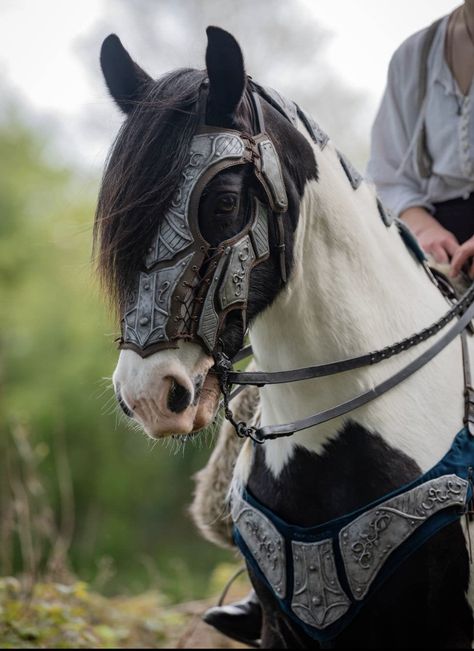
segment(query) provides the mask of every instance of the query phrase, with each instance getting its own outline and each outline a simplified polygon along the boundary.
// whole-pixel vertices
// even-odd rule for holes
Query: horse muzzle
[[[115,392],[119,406],[126,416],[137,421],[151,438],[157,439],[176,434],[186,435],[203,429],[213,421],[218,407],[219,399],[219,384],[217,378],[210,370],[215,361],[211,357],[199,355],[197,360],[188,358],[184,364],[175,351],[171,350],[143,359],[132,351],[122,351],[113,379]],[[186,347],[196,348],[190,344]]]

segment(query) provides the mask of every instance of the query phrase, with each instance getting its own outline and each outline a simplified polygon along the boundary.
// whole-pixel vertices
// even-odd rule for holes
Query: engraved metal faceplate
[[[123,331],[123,338],[125,342],[134,344],[140,348],[144,348],[153,344],[164,342],[168,340],[166,333],[166,324],[169,317],[172,292],[186,269],[192,257],[192,254],[172,265],[150,273],[141,272],[138,281],[138,289],[131,295],[122,321]]]
[[[337,151],[338,157],[346,175],[353,189],[355,190],[359,187],[363,180],[362,176],[345,156],[341,152]]]
[[[170,207],[160,222],[157,234],[148,252],[145,265],[149,268],[162,261],[172,259],[175,255],[188,247],[194,241],[189,225],[189,202],[193,190],[203,173],[207,171],[213,164],[224,159],[237,159],[242,156],[245,146],[243,141],[238,135],[224,132],[212,134],[199,134],[193,137],[191,143],[188,162],[182,173],[182,180],[175,193]]]
[[[269,254],[268,223],[268,208],[255,198],[253,223],[249,233],[237,241],[233,245],[226,248],[215,271],[208,291],[205,298],[199,321],[197,333],[205,343],[209,350],[213,350],[217,342],[220,311],[232,306],[245,303],[248,297],[250,274],[255,263],[266,258]]]
[[[364,598],[382,566],[387,559],[411,534],[434,514],[444,509],[455,506],[463,509],[465,502],[469,483],[455,475],[446,475],[427,482],[394,498],[388,500],[363,514],[340,531],[339,540],[347,578],[354,597],[359,601]]]
[[[351,603],[341,586],[337,574],[332,540],[328,539],[315,543],[292,542],[294,574],[294,589],[291,607],[295,615],[308,625],[321,629],[328,627],[345,614],[349,608]]]
[[[269,216],[269,209],[257,199],[255,199],[255,220],[250,232],[256,253],[258,259],[262,259],[268,256],[270,251],[268,226]]]
[[[233,521],[240,534],[260,569],[279,598],[286,598],[286,562],[285,543],[283,538],[267,517],[247,503],[234,491],[232,495],[231,510]]]
[[[261,172],[267,186],[271,195],[270,199],[274,209],[278,212],[283,212],[287,210],[288,206],[288,201],[280,163],[277,153],[273,144],[269,139],[261,141],[258,146],[261,159]]]
[[[189,205],[192,192],[200,178],[214,163],[227,159],[238,159],[242,156],[245,146],[243,140],[236,134],[224,132],[195,135],[192,140],[187,164],[182,173],[182,178],[169,208],[159,223],[157,233],[145,257],[145,267],[149,273],[141,273],[137,279],[137,288],[128,299],[125,315],[122,320],[122,336],[124,344],[132,344],[143,350],[153,344],[170,341],[166,331],[169,316],[171,298],[176,289],[177,284],[191,262],[196,244],[189,223]],[[169,261],[171,265],[152,271],[154,267]],[[208,310],[206,317],[209,323],[212,317],[211,310]],[[186,257],[181,257],[188,249],[192,252]]]
[[[234,245],[231,250],[229,262],[224,275],[219,291],[219,303],[222,310],[234,304],[245,302],[247,299],[249,286],[250,272],[256,258],[252,243],[249,235],[247,235]]]
[[[211,282],[205,297],[198,325],[197,333],[210,351],[214,350],[217,340],[219,321],[219,315],[216,309],[215,302],[216,294],[223,269],[228,261],[228,255],[231,249],[227,249],[225,254],[220,259],[218,265],[214,272]]]
[[[198,295],[200,279],[198,273],[209,248],[199,233],[198,216],[193,191],[212,175],[211,168],[217,170],[252,160],[247,150],[249,144],[238,133],[213,131],[200,133],[192,138],[187,162],[182,173],[182,177],[169,208],[159,221],[156,234],[144,260],[145,270],[138,275],[135,289],[128,298],[122,322],[122,347],[131,347],[144,356],[157,349],[157,344],[164,344],[182,338],[193,339],[196,335],[211,353],[216,347],[219,329],[223,322],[220,318],[220,311],[238,304],[245,305],[248,296],[250,272],[254,264],[269,256],[268,230],[269,208],[254,198],[252,225],[249,232],[245,229],[240,239],[236,237],[230,246],[216,257],[217,265],[207,293]],[[255,172],[278,211],[283,210],[288,203],[279,160],[272,142],[266,138],[257,144],[260,155],[256,157]],[[197,298],[202,301],[202,308],[197,309]]]

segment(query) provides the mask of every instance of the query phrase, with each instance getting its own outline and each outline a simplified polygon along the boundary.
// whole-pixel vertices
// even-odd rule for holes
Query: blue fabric
[[[474,466],[474,438],[469,435],[467,428],[463,428],[456,436],[450,450],[434,467],[417,479],[365,506],[341,517],[311,528],[305,528],[288,524],[256,500],[249,491],[244,491],[242,496],[245,501],[262,513],[271,521],[285,539],[287,564],[287,595],[285,599],[278,598],[265,578],[239,533],[234,527],[234,541],[254,571],[273,593],[284,612],[313,638],[322,642],[336,637],[352,620],[389,576],[399,567],[402,562],[436,533],[449,524],[459,519],[464,513],[464,509],[450,508],[436,513],[421,526],[396,550],[387,559],[365,598],[361,602],[353,600],[349,611],[335,623],[323,630],[312,627],[301,621],[291,610],[291,601],[293,590],[293,576],[291,540],[312,543],[332,537],[339,580],[348,597],[351,598],[351,592],[347,582],[338,543],[338,536],[341,529],[362,514],[391,498],[408,491],[430,480],[449,474],[453,474],[469,482],[467,502],[472,498],[471,476]]]

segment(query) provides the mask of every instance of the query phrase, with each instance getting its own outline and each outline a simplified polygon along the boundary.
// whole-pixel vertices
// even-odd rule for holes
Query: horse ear
[[[210,26],[207,28],[208,44],[206,54],[206,64],[209,80],[209,92],[207,108],[207,122],[212,125],[221,126],[227,126],[238,106],[242,98],[245,89],[246,79],[242,52],[238,43],[230,33],[218,27]]]
[[[131,112],[139,100],[145,95],[146,89],[153,82],[152,78],[133,61],[116,34],[110,34],[104,41],[101,48],[100,61],[103,74],[108,88],[113,98],[123,112],[127,114]]]

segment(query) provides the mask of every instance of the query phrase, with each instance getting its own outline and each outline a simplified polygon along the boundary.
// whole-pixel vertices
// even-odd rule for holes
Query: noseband
[[[270,256],[269,233],[271,219],[276,222],[281,280],[286,281],[283,216],[289,207],[281,166],[274,144],[265,129],[259,95],[253,91],[249,93],[254,134],[206,125],[207,87],[206,81],[201,89],[198,105],[200,124],[191,142],[188,159],[169,209],[160,221],[155,238],[149,248],[133,292],[129,295],[121,324],[122,334],[119,348],[133,350],[144,358],[165,348],[177,348],[180,339],[199,343],[211,354],[215,354],[227,315],[232,311],[240,311],[245,333],[250,274],[253,268],[265,261]],[[242,165],[250,165],[267,201],[263,203],[254,195],[251,202],[251,216],[243,230],[214,249],[203,237],[199,228],[199,205],[204,188],[220,172]]]

